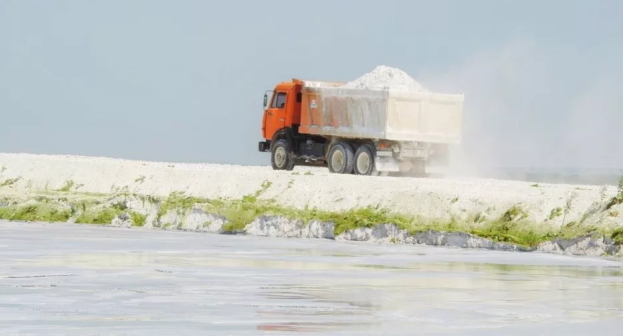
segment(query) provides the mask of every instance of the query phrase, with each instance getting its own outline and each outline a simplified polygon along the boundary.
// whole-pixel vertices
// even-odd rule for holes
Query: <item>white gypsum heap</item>
[[[376,67],[373,71],[366,74],[344,85],[343,88],[351,88],[377,90],[389,89],[393,90],[406,91],[429,92],[421,84],[412,78],[405,72],[399,69],[382,65]]]

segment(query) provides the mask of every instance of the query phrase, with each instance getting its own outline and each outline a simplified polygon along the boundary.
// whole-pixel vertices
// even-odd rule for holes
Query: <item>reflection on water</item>
[[[0,325],[11,325],[7,332],[37,333],[55,331],[65,334],[67,330],[107,330],[113,326],[120,334],[193,335],[205,333],[243,335],[263,332],[282,334],[304,333],[374,335],[384,332],[388,334],[414,334],[465,335],[475,333],[502,332],[506,335],[526,335],[525,327],[532,327],[527,334],[545,330],[562,330],[573,323],[577,327],[596,323],[604,328],[600,335],[619,335],[620,330],[608,329],[609,323],[623,323],[623,271],[620,263],[527,254],[497,254],[487,252],[355,244],[323,243],[311,241],[193,235],[163,236],[146,232],[108,231],[110,235],[70,251],[48,246],[46,242],[21,249],[9,243],[13,238],[10,231],[0,238],[0,298]],[[115,234],[149,235],[149,239],[115,241]],[[167,239],[167,250],[161,250],[159,239]],[[28,242],[27,236],[19,236],[17,241]]]
[[[264,324],[259,324],[256,328],[257,330],[266,331],[286,331],[299,333],[318,332],[325,332],[339,330],[360,330],[366,328],[370,324],[363,322],[344,323],[318,322],[313,323],[291,322],[284,322],[286,323]]]

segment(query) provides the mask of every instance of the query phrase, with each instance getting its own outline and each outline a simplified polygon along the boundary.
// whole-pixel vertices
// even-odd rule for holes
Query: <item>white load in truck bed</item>
[[[456,144],[461,143],[464,94],[449,94],[420,91],[405,91],[388,89],[378,90],[347,88],[335,83],[311,82],[303,82],[303,93],[301,123],[299,131],[303,133],[350,138],[365,138],[404,141]]]

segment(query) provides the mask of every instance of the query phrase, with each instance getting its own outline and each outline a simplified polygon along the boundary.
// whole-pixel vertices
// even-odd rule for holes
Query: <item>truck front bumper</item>
[[[270,141],[260,141],[258,144],[258,150],[261,152],[265,152],[270,151]]]

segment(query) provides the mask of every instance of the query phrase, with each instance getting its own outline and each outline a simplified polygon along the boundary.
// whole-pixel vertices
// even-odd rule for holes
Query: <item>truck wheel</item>
[[[374,153],[370,145],[365,144],[360,146],[359,147],[354,156],[354,173],[358,175],[378,175],[375,167],[375,162]]]
[[[348,144],[343,142],[337,142],[331,149],[327,158],[328,164],[329,169],[331,173],[347,174],[351,174],[353,172],[354,160],[354,155],[352,147]]]
[[[413,168],[411,169],[411,173],[417,177],[422,177],[426,176],[426,161],[418,159],[417,159],[413,161]]]
[[[281,139],[277,140],[273,146],[271,153],[271,162],[273,170],[293,170],[294,166],[294,161],[291,156],[289,146],[287,140]]]

